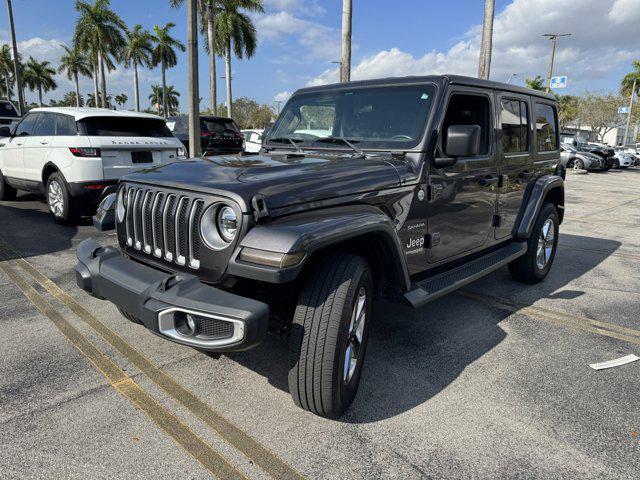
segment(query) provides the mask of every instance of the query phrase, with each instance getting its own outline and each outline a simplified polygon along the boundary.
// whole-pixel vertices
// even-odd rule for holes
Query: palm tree
[[[174,115],[178,113],[180,93],[174,90],[172,85],[159,86],[161,85],[152,85],[152,93],[149,95],[149,99],[152,105],[156,107],[158,115],[163,115],[166,117],[170,115]],[[163,99],[167,101],[167,110],[164,109]]]
[[[630,99],[629,102],[629,112],[628,112],[624,139],[622,144],[627,145],[633,106],[634,95],[640,95],[640,61],[634,61],[632,64],[634,70],[626,75],[621,82],[621,94],[625,96],[628,95]]]
[[[138,74],[138,66],[146,67],[150,67],[153,48],[152,44],[153,40],[153,36],[139,24],[136,24],[131,31],[127,33],[127,44],[124,49],[123,54],[123,60],[125,67],[129,68],[133,65],[134,73],[134,89],[135,105],[136,111],[140,111],[139,85]]]
[[[69,107],[76,106],[83,107],[84,103],[82,96],[78,97],[77,96],[76,92],[72,91],[68,91],[70,92],[65,93],[61,101],[58,102],[59,106],[65,106]]]
[[[116,104],[122,108],[126,103],[128,101],[128,97],[125,93],[116,95],[114,99]]]
[[[536,90],[543,91],[545,90],[545,84],[544,80],[540,75],[536,75],[536,77],[534,78],[529,78],[525,79],[525,84],[528,88]]]
[[[93,93],[89,93],[87,97],[87,106],[90,107],[99,107],[102,105],[102,101],[100,93],[97,94],[98,102],[95,101],[96,97]],[[111,95],[107,95],[105,105],[107,106],[103,108],[108,108],[111,103],[111,99],[112,99]]]
[[[94,66],[94,74],[99,72],[100,78],[100,90],[103,108],[107,108],[106,99],[105,61],[108,68],[114,67],[110,56],[118,58],[126,44],[124,34],[127,30],[126,23],[110,8],[110,0],[96,0],[93,4],[83,0],[76,0],[75,7],[80,14],[76,24],[73,42],[83,50],[91,52],[97,66],[97,72]]]
[[[79,75],[86,76],[91,76],[91,67],[88,60],[84,54],[76,47],[71,48],[65,45],[62,45],[66,53],[61,58],[61,63],[57,72],[62,73],[66,71],[68,79],[74,81],[75,85],[76,99],[77,103],[76,106],[80,107]]]
[[[175,49],[185,52],[186,48],[184,44],[178,40],[174,39],[169,33],[171,29],[175,27],[175,23],[169,22],[163,27],[156,25],[154,27],[154,40],[156,44],[152,53],[152,63],[154,66],[161,65],[162,73],[162,83],[163,93],[162,102],[164,115],[167,116],[167,102],[166,69],[176,66],[178,61]]]
[[[13,62],[10,45],[4,44],[0,49],[0,73],[4,78],[4,87],[6,95],[7,100],[11,100],[11,90],[12,78]]]
[[[43,107],[43,94],[56,88],[57,84],[53,77],[56,73],[56,71],[48,61],[39,62],[32,57],[29,57],[29,60],[25,67],[24,74],[24,81],[26,86],[33,91],[38,90],[39,106]]]
[[[481,46],[479,58],[478,78],[483,79],[489,79],[492,50],[493,24],[494,18],[495,4],[495,0],[485,0],[485,4],[481,42]]]
[[[243,9],[255,12],[265,12],[261,0],[220,0],[220,10],[216,17],[215,30],[216,30],[218,50],[223,51],[225,57],[227,97],[227,116],[232,117],[231,64],[232,46],[235,57],[242,59],[245,54],[247,58],[253,57],[257,44],[257,35],[255,26],[249,16],[238,10]]]

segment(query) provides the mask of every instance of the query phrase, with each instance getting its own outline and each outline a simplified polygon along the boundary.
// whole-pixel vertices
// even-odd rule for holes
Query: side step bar
[[[419,307],[466,285],[505,265],[526,253],[528,245],[524,242],[513,242],[499,249],[455,268],[451,270],[413,284],[411,290],[404,295],[405,299],[415,308]]]

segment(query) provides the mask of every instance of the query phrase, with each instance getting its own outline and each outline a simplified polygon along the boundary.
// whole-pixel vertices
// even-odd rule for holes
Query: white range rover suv
[[[45,195],[52,213],[59,223],[74,223],[83,214],[93,214],[105,190],[125,174],[138,170],[185,159],[184,147],[168,128],[163,118],[150,114],[93,108],[60,107],[56,108],[34,108],[11,130],[7,127],[0,127],[0,200],[9,200],[14,198],[18,189]]]

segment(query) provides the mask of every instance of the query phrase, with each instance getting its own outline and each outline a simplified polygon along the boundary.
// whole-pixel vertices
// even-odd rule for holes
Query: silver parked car
[[[606,166],[605,160],[601,157],[595,154],[583,151],[579,151],[572,146],[566,143],[561,145],[561,158],[560,163],[567,168],[571,168],[583,170],[604,170]]]

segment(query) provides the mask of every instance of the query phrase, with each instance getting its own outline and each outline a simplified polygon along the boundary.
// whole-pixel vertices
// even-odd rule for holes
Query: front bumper
[[[142,322],[147,329],[171,341],[209,351],[228,351],[247,350],[261,343],[266,335],[270,309],[266,304],[221,290],[202,283],[197,277],[185,274],[169,274],[128,259],[115,247],[103,247],[91,238],[80,243],[77,249],[78,263],[76,267],[76,278],[78,286],[97,298],[109,301]],[[196,325],[193,329],[188,326],[186,318],[191,318],[191,325]]]

